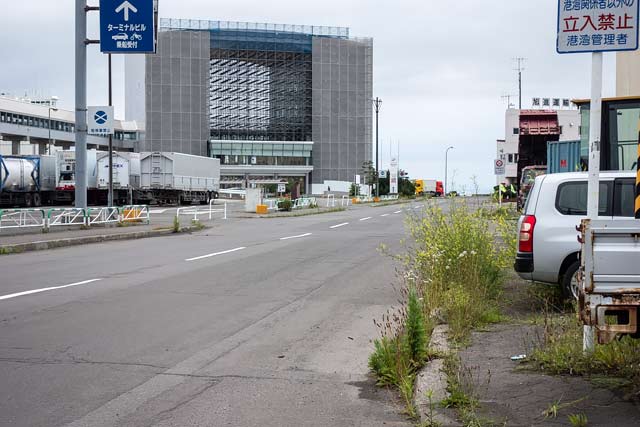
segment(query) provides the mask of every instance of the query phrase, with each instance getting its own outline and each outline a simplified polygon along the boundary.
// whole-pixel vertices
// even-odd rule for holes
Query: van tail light
[[[521,224],[519,235],[519,252],[529,253],[533,252],[533,237],[536,220],[535,216],[531,215],[526,215],[523,220]]]

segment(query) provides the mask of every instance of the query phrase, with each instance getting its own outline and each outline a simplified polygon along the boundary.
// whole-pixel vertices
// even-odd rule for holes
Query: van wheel
[[[580,265],[580,261],[576,261],[569,266],[565,273],[563,277],[562,284],[562,293],[564,298],[568,300],[572,299],[577,301],[579,293],[579,284],[577,278]]]
[[[33,206],[33,202],[31,193],[26,193],[24,196],[24,201],[25,207],[30,208]]]

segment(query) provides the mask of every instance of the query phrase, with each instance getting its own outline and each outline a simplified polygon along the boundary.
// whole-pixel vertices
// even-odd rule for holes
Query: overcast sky
[[[517,79],[513,57],[527,57],[523,77],[523,107],[531,106],[531,97],[589,98],[590,58],[589,54],[559,55],[555,52],[557,0],[465,0],[451,1],[397,0],[393,2],[373,0],[327,0],[311,2],[299,0],[244,0],[222,1],[200,0],[160,0],[160,17],[339,26],[350,27],[352,35],[374,38],[374,95],[383,99],[380,118],[381,166],[388,166],[390,141],[400,144],[400,164],[414,178],[444,178],[444,150],[451,145],[456,149],[449,152],[450,178],[458,189],[471,189],[471,176],[476,175],[482,189],[488,190],[494,183],[492,160],[495,156],[495,140],[504,137],[504,112],[507,102],[499,97],[504,94],[517,94]],[[0,90],[23,96],[25,92],[60,96],[62,108],[74,109],[74,0],[25,0],[18,2],[3,1],[0,25],[3,41],[0,45]],[[107,102],[106,59],[97,46],[89,46],[88,104],[99,105]],[[114,60],[114,77],[116,116],[123,116],[123,60],[116,56]],[[605,54],[605,96],[615,96],[615,55]],[[89,35],[97,39],[98,20],[96,12],[90,14]]]

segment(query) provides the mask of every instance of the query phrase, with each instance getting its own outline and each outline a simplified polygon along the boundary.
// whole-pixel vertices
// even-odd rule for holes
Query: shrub
[[[291,211],[293,205],[291,200],[289,199],[284,199],[278,202],[278,206],[280,211]]]

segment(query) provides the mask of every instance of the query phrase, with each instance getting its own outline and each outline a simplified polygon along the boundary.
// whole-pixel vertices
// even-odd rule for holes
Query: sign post
[[[389,193],[392,194],[398,194],[398,163],[397,158],[393,157],[390,162],[390,189]]]
[[[505,175],[505,165],[503,160],[501,159],[496,159],[494,162],[494,174],[497,176]],[[502,183],[499,183],[498,187],[499,189],[499,206],[501,206],[502,202]]]
[[[592,53],[589,154],[587,216],[590,220],[598,217],[601,121],[602,97],[603,51],[625,51],[638,49],[638,23],[639,1],[631,0],[578,2],[574,1],[558,0],[558,11],[556,51],[561,54],[588,52]],[[594,331],[592,327],[584,326],[583,337],[583,351],[592,353],[594,346]],[[585,271],[584,275],[590,275],[591,271]]]

